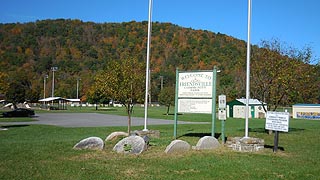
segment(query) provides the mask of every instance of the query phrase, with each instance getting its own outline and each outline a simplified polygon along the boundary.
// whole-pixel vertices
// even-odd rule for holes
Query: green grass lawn
[[[162,136],[158,139],[151,139],[151,147],[140,155],[127,155],[114,153],[112,149],[116,142],[107,142],[103,151],[81,150],[73,150],[72,147],[80,140],[91,136],[95,136],[105,139],[112,131],[126,131],[127,127],[67,128],[39,125],[26,125],[2,126],[9,130],[0,131],[0,179],[104,179],[206,179],[320,179],[320,151],[319,137],[320,121],[290,119],[290,131],[286,133],[280,133],[279,140],[279,147],[284,150],[273,153],[272,148],[266,148],[262,151],[254,153],[247,153],[235,152],[224,147],[214,150],[199,151],[170,155],[164,153],[165,148],[173,139],[173,125],[148,126],[148,129],[160,130]],[[204,124],[200,125],[178,125],[178,137],[194,146],[202,135],[211,133],[211,124]],[[263,138],[267,147],[273,147],[273,135],[268,135],[264,130],[264,119],[252,119],[249,123],[249,136]],[[227,119],[225,133],[227,137],[244,136],[244,119]],[[202,121],[210,121],[211,116],[183,115],[180,119]],[[156,112],[151,109],[150,116],[162,117],[165,112]],[[215,132],[220,133],[221,123],[217,120]],[[101,113],[121,113],[119,109],[118,111],[105,111]],[[133,127],[132,130],[140,130],[144,127]],[[134,114],[138,114],[137,109]]]
[[[49,111],[51,112],[93,112],[107,114],[119,115],[123,116],[127,116],[127,113],[125,107],[99,107],[96,111],[94,107],[81,107],[83,108],[75,107],[71,107],[67,109],[69,110],[57,111]],[[148,107],[148,118],[153,118],[166,119],[173,120],[174,118],[173,113],[174,115],[174,108],[172,107],[170,108],[169,115],[166,115],[167,107],[161,106],[159,107]],[[180,115],[178,116],[178,120],[185,121],[207,122],[211,122],[212,121],[211,114],[187,114],[185,115]],[[133,116],[138,117],[144,117],[144,107],[142,107],[138,105],[136,105],[133,109]],[[39,112],[44,112],[42,111],[36,111]]]

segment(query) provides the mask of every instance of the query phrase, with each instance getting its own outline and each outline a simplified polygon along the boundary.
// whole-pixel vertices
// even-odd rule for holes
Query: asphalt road
[[[42,113],[37,115],[33,118],[37,121],[25,122],[0,122],[1,125],[17,125],[36,124],[51,125],[65,127],[100,127],[107,126],[105,127],[116,126],[128,126],[128,120],[127,116],[120,116],[104,114],[94,113]],[[148,118],[147,125],[155,125],[174,124],[174,120],[170,120],[156,119]],[[144,118],[132,117],[132,126],[144,126]],[[208,122],[194,122],[178,121],[178,124],[208,124]]]

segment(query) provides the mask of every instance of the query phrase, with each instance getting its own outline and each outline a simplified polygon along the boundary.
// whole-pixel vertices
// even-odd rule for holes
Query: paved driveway
[[[104,114],[94,113],[40,113],[42,114],[37,114],[35,118],[38,121],[26,122],[0,122],[0,124],[5,125],[12,125],[35,124],[52,125],[66,127],[90,127],[113,126],[127,126],[128,122],[127,116],[120,116]],[[174,124],[174,120],[170,120],[156,119],[148,118],[147,124],[150,125]],[[132,117],[132,126],[144,126],[144,118]],[[179,124],[209,124],[206,122],[192,122],[178,121]]]

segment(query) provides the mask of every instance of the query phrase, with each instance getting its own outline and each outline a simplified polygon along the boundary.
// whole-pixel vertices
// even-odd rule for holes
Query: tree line
[[[119,71],[128,71],[131,67],[130,73],[139,73],[143,67],[146,60],[147,22],[100,23],[84,22],[80,20],[60,19],[22,23],[0,24],[0,94],[5,95],[8,100],[16,102],[37,101],[45,96],[51,96],[52,77],[51,66],[60,68],[55,73],[55,96],[70,98],[76,98],[76,82],[80,77],[80,96],[83,101],[97,102],[104,103],[116,97],[111,97],[108,89],[101,88],[98,82],[105,85],[112,82],[114,89],[118,81],[112,81],[113,76],[121,77],[120,74],[111,74],[110,67],[117,67]],[[221,71],[218,77],[218,94],[227,94],[228,100],[245,97],[246,42],[224,34],[207,31],[181,27],[170,23],[164,23],[154,22],[152,28],[150,67],[151,99],[157,102],[161,90],[160,85],[160,76],[164,87],[173,87],[175,82],[175,69],[188,70],[207,70],[217,66]],[[296,103],[319,103],[320,95],[318,90],[320,85],[319,64],[312,56],[312,49],[308,48],[300,50],[285,45],[277,39],[276,40],[262,41],[260,45],[252,45],[252,51],[251,96],[271,104],[275,107],[281,105],[290,105]],[[139,74],[138,81],[144,83],[143,74]],[[143,101],[144,97],[136,98],[137,102]],[[131,80],[128,84],[135,85],[139,84]],[[122,65],[120,61],[128,63]],[[130,90],[130,86],[125,88]]]

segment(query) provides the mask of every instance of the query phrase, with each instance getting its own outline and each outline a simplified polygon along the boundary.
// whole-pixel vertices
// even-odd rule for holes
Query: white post
[[[43,96],[44,100],[46,96],[46,80],[48,77],[48,75],[45,75],[44,78],[44,98]]]
[[[79,80],[82,80],[79,78],[77,78],[77,87],[76,91],[77,89],[76,94],[76,98],[79,99]]]
[[[53,74],[52,85],[52,92],[51,97],[54,97],[54,70],[52,70]]]
[[[52,97],[54,97],[54,72],[57,71],[58,67],[51,67],[51,69],[53,73],[52,86]]]
[[[248,128],[249,130],[249,124],[248,126],[249,118],[249,108],[250,90],[250,37],[251,19],[251,0],[248,0],[248,30],[247,39],[247,57],[246,74],[246,100],[245,117],[245,136],[246,138],[249,137]]]
[[[144,106],[145,110],[144,119],[144,127],[143,131],[148,131],[147,126],[147,121],[148,103],[149,85],[149,78],[150,74],[149,67],[150,49],[151,33],[151,24],[152,6],[152,0],[149,0],[149,5],[148,22],[148,31],[147,48],[147,54],[146,71],[146,80],[145,97],[145,102]]]

